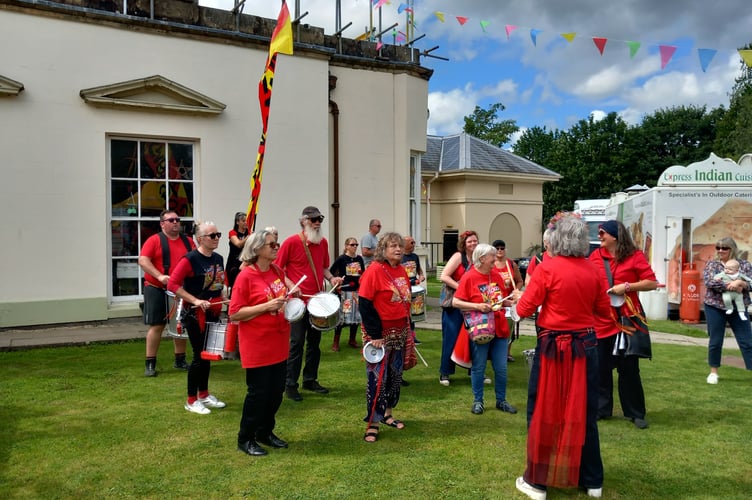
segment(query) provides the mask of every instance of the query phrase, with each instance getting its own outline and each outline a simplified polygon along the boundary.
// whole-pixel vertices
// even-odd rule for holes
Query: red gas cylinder
[[[700,280],[700,273],[696,268],[694,263],[689,264],[684,264],[684,268],[682,272],[681,289],[681,301],[679,315],[681,321],[687,323],[698,323],[700,318],[700,303],[701,299]]]

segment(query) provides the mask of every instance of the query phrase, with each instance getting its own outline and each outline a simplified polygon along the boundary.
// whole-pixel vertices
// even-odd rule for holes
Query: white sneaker
[[[740,318],[741,319],[745,321],[748,319],[745,313],[743,312],[739,312],[738,314]]]
[[[590,497],[594,497],[598,498],[602,497],[602,488],[588,488],[587,491],[587,495]]]
[[[440,384],[444,386],[448,386],[450,385],[450,381],[449,376],[445,375],[441,375],[439,381]]]
[[[718,384],[719,377],[717,373],[711,373],[707,376],[707,380],[706,378],[708,384],[714,384],[712,385]]]
[[[526,482],[523,477],[518,477],[516,480],[516,488],[530,498],[534,500],[546,500],[546,491],[536,488]]]
[[[184,406],[187,411],[203,415],[212,413],[210,412],[212,411],[205,407],[200,400],[196,400],[194,403],[190,404],[187,401]]]
[[[198,399],[198,401],[202,403],[203,406],[210,408],[223,408],[227,405],[225,403],[219,400],[213,395],[210,395],[205,398]]]
[[[491,378],[487,376],[485,376],[483,382],[486,385],[490,385],[492,382]]]

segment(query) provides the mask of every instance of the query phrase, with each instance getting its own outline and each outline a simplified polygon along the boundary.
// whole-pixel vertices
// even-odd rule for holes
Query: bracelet
[[[625,288],[625,293],[627,293],[631,291],[631,287],[629,282],[625,282],[624,284]]]

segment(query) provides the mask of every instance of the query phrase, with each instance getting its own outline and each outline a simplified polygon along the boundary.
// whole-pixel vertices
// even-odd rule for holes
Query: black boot
[[[147,358],[145,362],[145,370],[144,377],[157,377],[156,366],[156,357],[152,358]]]

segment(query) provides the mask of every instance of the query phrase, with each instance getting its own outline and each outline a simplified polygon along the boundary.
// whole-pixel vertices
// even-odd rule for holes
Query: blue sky
[[[421,57],[421,64],[435,70],[429,84],[429,109],[428,134],[447,135],[462,131],[463,117],[471,113],[476,105],[484,107],[501,101],[507,108],[499,118],[515,120],[522,129],[537,126],[563,130],[592,114],[597,118],[615,110],[629,123],[639,123],[642,117],[658,109],[682,105],[728,106],[728,95],[739,72],[741,61],[736,49],[752,42],[752,8],[747,0],[723,0],[710,3],[698,0],[627,0],[616,3],[610,0],[414,0],[416,35],[427,35],[415,45],[422,50],[440,46],[432,53],[451,59],[447,61]],[[327,34],[334,33],[336,0],[299,0],[300,12],[309,12],[302,22],[324,28]],[[370,0],[341,0],[342,24],[353,23],[343,34],[353,39],[369,25]],[[281,3],[274,0],[247,0],[243,13],[276,18]],[[382,7],[381,20],[383,30],[397,21],[404,32],[405,14],[398,14],[399,5],[409,0],[392,0]],[[697,52],[700,47],[718,51],[703,73]],[[663,70],[658,45],[677,46],[676,52]],[[234,0],[198,0],[202,5],[231,10]],[[601,57],[593,42],[593,36],[609,39]],[[633,59],[626,41],[642,43]],[[566,42],[561,33],[577,33],[572,42]],[[537,46],[532,44],[530,32],[538,29]],[[287,0],[291,15],[295,17],[295,0]],[[505,26],[517,26],[508,39]],[[378,11],[374,11],[373,22],[378,29]],[[457,15],[468,19],[464,26],[458,22]],[[444,13],[444,23],[437,18],[436,12]],[[383,41],[392,43],[391,35]]]

